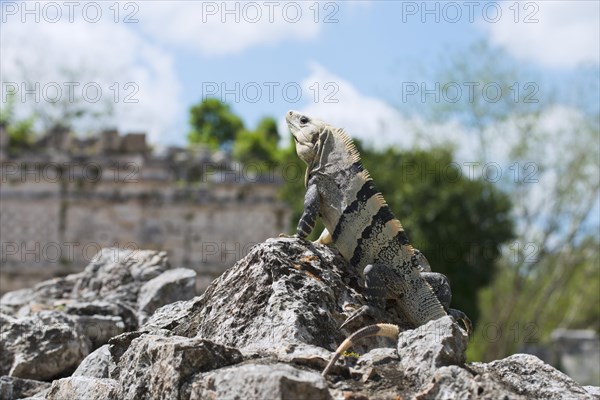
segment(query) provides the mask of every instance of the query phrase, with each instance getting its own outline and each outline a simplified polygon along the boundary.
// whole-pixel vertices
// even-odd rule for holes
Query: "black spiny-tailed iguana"
[[[449,314],[463,321],[469,331],[471,323],[464,313],[449,308],[451,294],[447,277],[438,273],[432,273],[424,256],[411,246],[403,228],[375,187],[368,173],[363,167],[357,149],[344,131],[295,111],[289,111],[285,118],[295,141],[297,154],[307,165],[305,180],[307,190],[304,201],[304,212],[298,224],[295,236],[304,239],[312,232],[318,215],[326,226],[318,241],[323,244],[334,243],[343,257],[359,270],[364,268],[365,288],[364,294],[369,304],[352,314],[342,326],[366,313],[378,316],[385,307],[387,299],[397,300],[405,317],[416,327]],[[378,324],[363,328],[344,341],[323,373],[325,374],[337,359],[355,340],[373,335],[397,337],[399,328],[390,324]]]

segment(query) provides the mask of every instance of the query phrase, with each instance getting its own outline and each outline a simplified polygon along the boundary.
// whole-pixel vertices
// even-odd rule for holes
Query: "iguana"
[[[289,111],[286,115],[287,124],[294,139],[297,154],[306,164],[304,210],[297,226],[295,237],[305,239],[314,229],[317,216],[321,217],[325,229],[317,241],[323,244],[334,244],[344,258],[352,265],[360,270],[364,268],[365,289],[364,294],[368,304],[354,312],[344,323],[342,327],[363,314],[380,315],[388,299],[396,300],[408,322],[416,327],[449,314],[462,321],[470,331],[470,321],[463,312],[449,308],[451,297],[450,287],[446,277],[438,273],[432,273],[425,257],[411,246],[403,227],[393,214],[362,164],[356,147],[344,131],[296,111]],[[388,324],[380,324],[363,328],[350,337],[340,346],[328,368],[353,341],[366,336],[397,336],[398,328]]]

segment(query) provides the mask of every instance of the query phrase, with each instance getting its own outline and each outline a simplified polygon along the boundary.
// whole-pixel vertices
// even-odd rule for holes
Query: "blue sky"
[[[52,108],[43,89],[49,82],[62,87],[66,98],[65,82],[76,80],[80,88],[91,82],[102,88],[101,102],[93,103],[84,98],[84,104],[92,109],[111,99],[114,114],[100,122],[96,120],[80,121],[79,130],[93,130],[105,126],[115,126],[124,131],[148,131],[152,142],[163,145],[184,144],[188,129],[188,109],[207,93],[202,89],[212,82],[234,90],[239,83],[239,101],[219,90],[215,95],[226,99],[251,129],[263,115],[274,116],[281,120],[286,109],[308,110],[336,124],[364,129],[353,133],[365,139],[377,137],[377,126],[395,126],[403,108],[398,102],[402,82],[423,82],[425,78],[422,68],[435,66],[439,59],[469,48],[472,43],[483,40],[504,49],[520,68],[533,70],[548,82],[543,89],[557,89],[577,73],[577,65],[588,64],[597,69],[599,58],[599,3],[586,1],[490,2],[431,2],[391,1],[316,2],[250,2],[209,2],[189,1],[79,2],[72,11],[57,1],[58,8],[39,2],[2,1],[1,73],[4,93],[9,85],[35,81],[40,84],[41,100],[37,101],[21,91],[19,109],[25,114],[33,108]],[[286,84],[303,89],[301,99],[294,103],[284,96],[281,89]],[[245,87],[256,97],[255,86],[263,90],[255,103],[240,91]],[[268,95],[268,84],[276,86],[272,103]],[[339,103],[333,104],[324,101],[328,92]],[[124,102],[127,94],[139,102],[133,104]],[[115,85],[119,90],[119,98],[114,101]],[[318,87],[319,99],[313,98]],[[65,70],[74,72],[66,77]]]
[[[76,121],[73,127],[79,135],[114,127],[123,132],[147,132],[151,143],[157,147],[186,144],[189,108],[201,100],[209,85],[263,90],[257,99],[256,92],[238,93],[240,100],[224,97],[251,130],[262,116],[273,116],[279,121],[281,135],[288,135],[283,119],[286,111],[294,108],[346,129],[350,135],[372,145],[393,145],[405,148],[451,142],[456,145],[457,162],[480,161],[476,139],[468,127],[455,120],[439,124],[429,121],[422,112],[429,108],[431,100],[402,103],[402,90],[407,84],[428,85],[431,78],[423,69],[436,69],[442,59],[468,50],[473,43],[484,41],[504,52],[509,62],[522,72],[536,76],[537,98],[546,106],[556,91],[558,102],[548,106],[536,120],[537,128],[551,139],[538,144],[524,159],[514,160],[510,151],[523,137],[516,118],[488,128],[486,134],[491,141],[489,158],[509,172],[515,161],[548,165],[540,179],[515,206],[518,214],[527,215],[542,210],[552,216],[551,192],[561,178],[561,169],[576,148],[587,150],[590,145],[583,129],[587,122],[576,102],[598,114],[598,89],[600,54],[600,1],[415,2],[411,1],[313,2],[249,2],[149,1],[81,1],[70,10],[62,2],[0,1],[0,6],[0,71],[3,107],[8,89],[17,90],[15,108],[17,117],[25,117],[36,111],[57,118],[62,114],[56,103],[98,111],[112,110],[110,114]],[[573,82],[580,78],[583,64],[594,76],[583,95],[575,92]],[[296,103],[283,95],[282,87],[302,89],[302,95]],[[593,227],[598,227],[599,194],[593,193],[597,207],[591,218]],[[325,16],[333,11],[335,23],[324,23]],[[268,85],[275,88],[273,102],[269,100]],[[528,82],[516,82],[522,94]],[[223,12],[223,6],[236,10],[233,14]],[[268,7],[276,7],[270,19]],[[313,10],[321,10],[316,22]],[[463,89],[466,82],[454,83]]]

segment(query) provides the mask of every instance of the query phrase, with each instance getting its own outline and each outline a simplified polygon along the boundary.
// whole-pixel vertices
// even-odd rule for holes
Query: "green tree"
[[[229,105],[213,98],[209,98],[190,108],[190,124],[192,129],[187,138],[191,144],[207,144],[214,148],[221,146],[228,146],[232,144],[239,132],[243,130],[244,126],[241,118],[232,112]]]
[[[14,95],[8,95],[7,101],[0,111],[0,124],[6,131],[9,138],[7,152],[14,155],[29,148],[35,140],[36,135],[34,129],[35,117],[31,116],[25,119],[17,120],[14,114]]]
[[[234,158],[243,163],[256,163],[276,165],[279,160],[279,147],[278,149],[279,135],[276,123],[273,118],[267,117],[260,121],[255,131],[240,130],[237,135],[233,147],[233,154]]]
[[[256,129],[256,132],[261,134],[265,139],[271,143],[278,145],[280,138],[279,131],[278,133],[277,123],[275,119],[271,117],[263,117],[259,122]]]

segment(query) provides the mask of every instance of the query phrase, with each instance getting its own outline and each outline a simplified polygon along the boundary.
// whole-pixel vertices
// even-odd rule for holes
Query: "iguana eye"
[[[305,124],[309,122],[309,118],[305,116],[303,116],[300,118],[300,122],[303,124]]]

